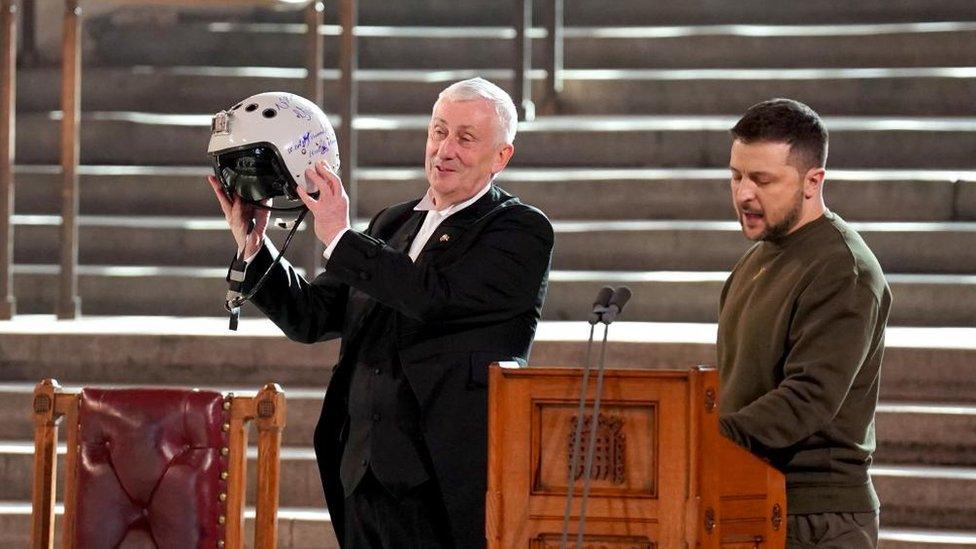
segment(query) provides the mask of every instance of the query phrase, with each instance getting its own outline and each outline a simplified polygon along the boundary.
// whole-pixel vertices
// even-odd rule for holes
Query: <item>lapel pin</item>
[[[450,238],[451,237],[447,234],[442,234],[439,240],[441,242],[449,242]]]

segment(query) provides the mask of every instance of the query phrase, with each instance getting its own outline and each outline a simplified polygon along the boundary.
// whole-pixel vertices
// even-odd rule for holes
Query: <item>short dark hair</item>
[[[759,142],[784,142],[790,144],[790,161],[797,167],[806,170],[816,167],[825,168],[828,148],[828,133],[818,113],[805,104],[791,99],[777,98],[761,102],[750,107],[730,131],[734,140],[739,140],[747,144]]]

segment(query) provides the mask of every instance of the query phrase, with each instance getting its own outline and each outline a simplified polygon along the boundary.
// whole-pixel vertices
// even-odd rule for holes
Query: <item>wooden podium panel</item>
[[[782,548],[785,542],[785,486],[783,475],[718,433],[717,372],[703,368],[684,370],[606,370],[600,413],[596,421],[597,439],[586,513],[584,547],[595,549],[647,549],[695,547]],[[573,436],[578,410],[581,370],[573,368],[511,368],[492,365],[489,375],[489,460],[486,529],[489,548],[557,549],[561,541]],[[568,547],[575,547],[583,488],[584,458],[580,457],[576,470]],[[582,439],[584,448],[589,436],[596,375],[590,381]]]

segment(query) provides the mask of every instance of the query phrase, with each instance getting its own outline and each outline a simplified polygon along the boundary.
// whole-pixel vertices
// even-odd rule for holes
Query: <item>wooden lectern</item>
[[[577,468],[567,547],[577,549],[784,548],[787,522],[784,475],[720,434],[718,426],[718,378],[716,370],[699,367],[684,370],[606,370],[599,418],[595,458],[592,468],[583,547],[575,547],[583,482],[583,459]],[[486,528],[489,549],[556,549],[560,546],[574,428],[577,413],[582,370],[574,368],[522,368],[491,365],[489,389],[489,459]],[[582,441],[587,442],[592,401],[595,395],[595,373],[591,375]]]

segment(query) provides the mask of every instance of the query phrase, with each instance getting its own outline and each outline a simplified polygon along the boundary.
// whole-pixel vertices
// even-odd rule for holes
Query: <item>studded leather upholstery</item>
[[[225,514],[220,496],[227,489],[220,473],[227,469],[227,459],[220,450],[228,445],[222,427],[225,420],[222,394],[215,392],[151,389],[111,390],[85,389],[79,394],[79,441],[75,546],[80,549],[143,547],[165,549],[216,548],[224,536],[218,517]]]

